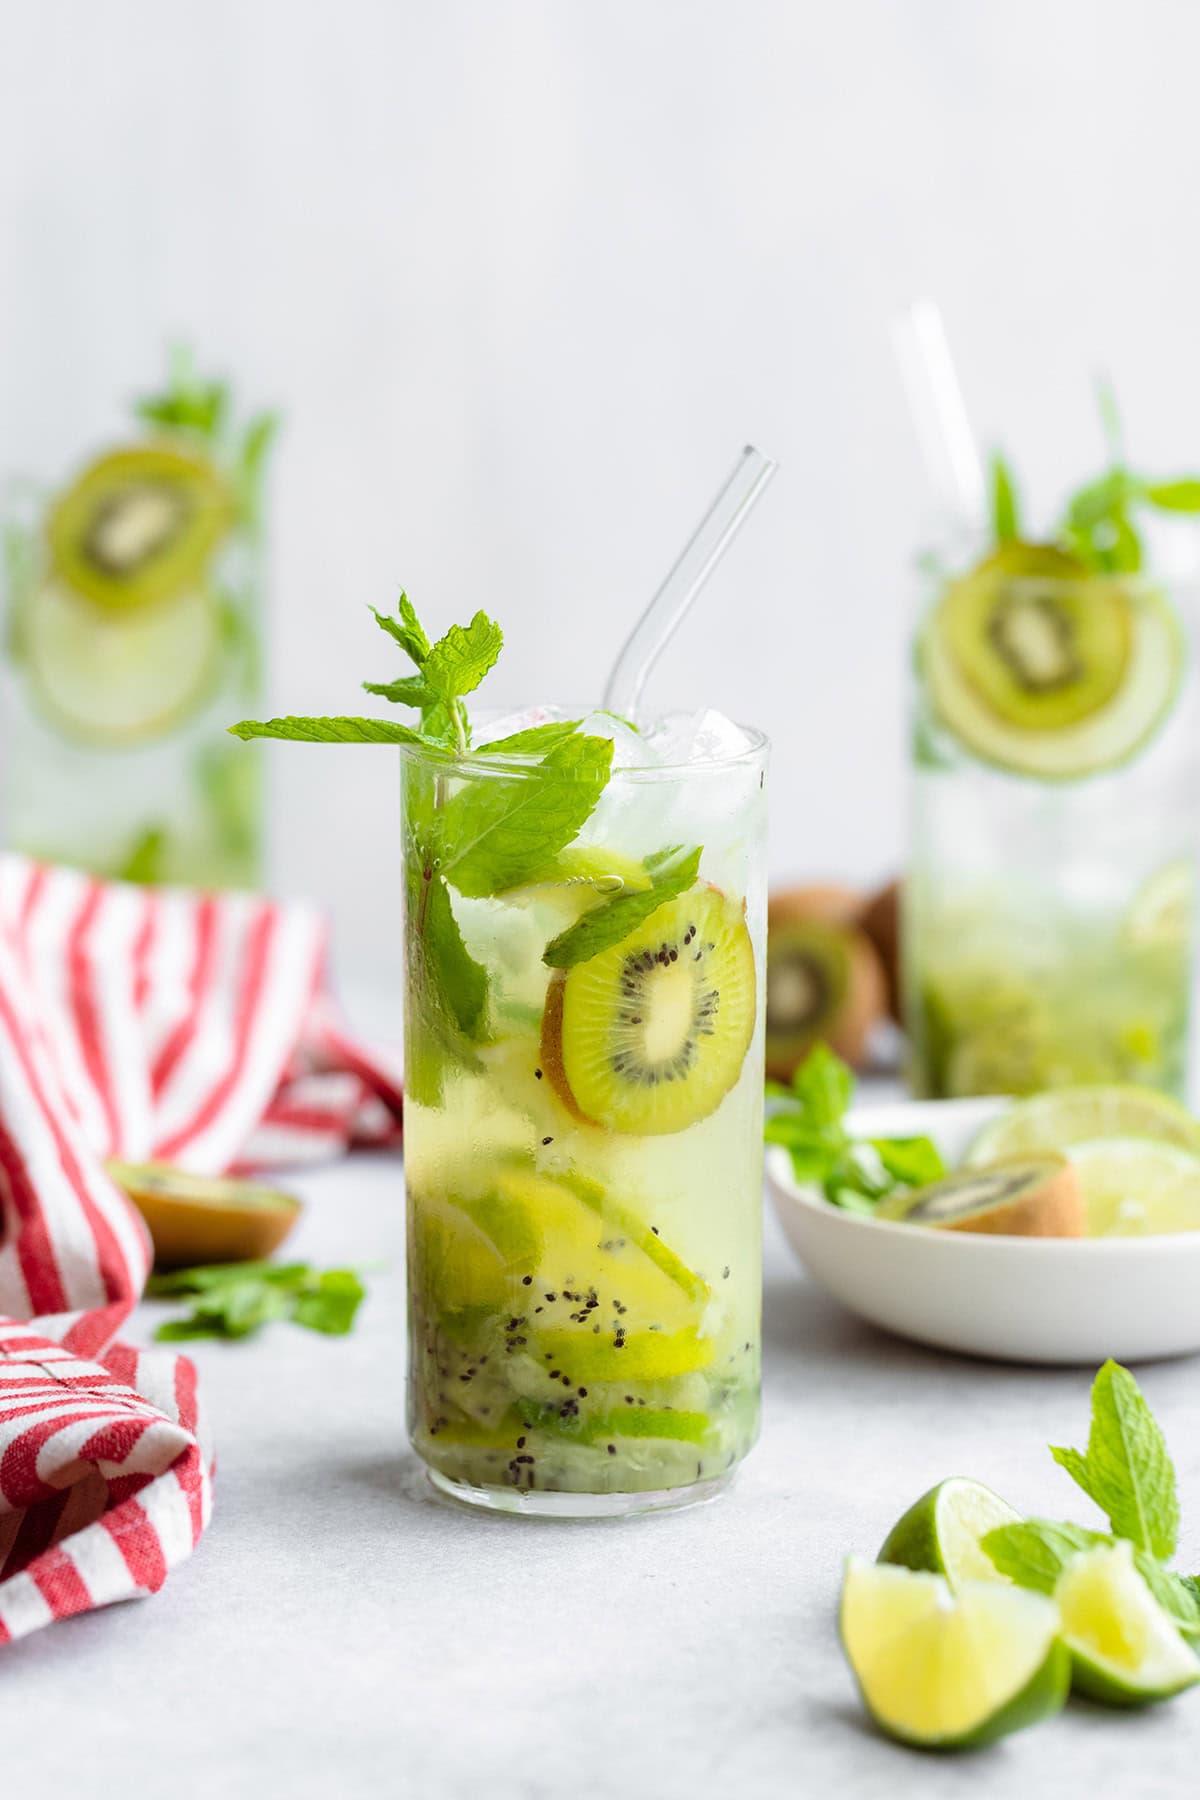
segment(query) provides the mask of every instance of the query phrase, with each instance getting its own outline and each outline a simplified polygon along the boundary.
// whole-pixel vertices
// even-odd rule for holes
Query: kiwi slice
[[[174,445],[158,444],[117,449],[96,459],[57,500],[48,514],[47,529],[51,561],[66,585],[99,606],[124,609],[164,600],[197,584],[233,520],[233,497],[217,470],[204,457]]]
[[[659,1135],[681,1131],[712,1113],[738,1080],[753,1035],[756,1015],[755,961],[743,907],[712,886],[698,886],[658,908],[622,942],[553,977],[548,990],[542,1028],[541,1059],[546,1076],[570,1110],[580,1119],[630,1135]]]
[[[270,1257],[294,1227],[301,1210],[301,1201],[289,1193],[238,1179],[199,1176],[161,1162],[137,1165],[110,1160],[107,1171],[140,1212],[151,1234],[157,1269],[169,1269],[217,1263],[260,1260]]]
[[[886,981],[880,957],[866,935],[855,922],[858,898],[840,888],[815,887],[790,890],[772,896],[768,911],[768,948],[766,994],[766,1069],[770,1076],[786,1082],[816,1043],[823,1040],[846,1061],[857,1067],[865,1063],[870,1033],[885,1011]]]
[[[928,625],[923,642],[923,661],[933,705],[941,720],[977,757],[1009,770],[1044,778],[1077,778],[1126,760],[1159,725],[1175,701],[1185,653],[1179,624],[1166,597],[1142,583],[1095,574],[1076,559],[1049,545],[1007,544],[966,575],[949,584]]]
[[[1077,1172],[1063,1156],[1049,1153],[1001,1161],[981,1168],[958,1171],[934,1183],[882,1201],[875,1214],[878,1218],[951,1230],[998,1235],[1053,1237],[1083,1237],[1086,1233],[1086,1210]]]

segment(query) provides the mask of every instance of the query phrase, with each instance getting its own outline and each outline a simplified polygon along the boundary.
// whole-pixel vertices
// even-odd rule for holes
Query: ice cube
[[[582,721],[581,733],[609,738],[613,743],[613,768],[642,768],[656,766],[661,760],[647,735],[640,732],[615,713],[598,708]]]
[[[752,740],[744,729],[715,709],[708,708],[689,713],[679,712],[666,715],[647,732],[647,741],[656,761],[667,764],[684,764],[721,762],[741,754],[751,748]]]

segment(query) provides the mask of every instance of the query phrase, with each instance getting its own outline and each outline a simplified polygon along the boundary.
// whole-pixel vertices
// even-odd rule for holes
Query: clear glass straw
[[[939,508],[961,528],[974,532],[982,526],[986,512],[986,489],[983,468],[939,308],[932,300],[920,299],[899,314],[892,324],[893,340],[924,466]]]
[[[604,707],[637,723],[643,692],[652,668],[732,542],[779,466],[752,446],[745,447],[735,467],[661,585],[621,651],[604,690]]]

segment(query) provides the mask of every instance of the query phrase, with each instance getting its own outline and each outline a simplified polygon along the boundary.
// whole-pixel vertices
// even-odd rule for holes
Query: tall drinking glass
[[[1187,1077],[1195,870],[1195,709],[1185,628],[1175,593],[1143,574],[1098,575],[1053,547],[1012,544],[937,580],[918,635],[910,862],[904,913],[905,986],[913,1087],[922,1095],[1021,1093],[1075,1083],[1134,1082],[1182,1097]]]
[[[716,1492],[754,1443],[759,1405],[766,740],[749,733],[743,749],[707,762],[615,769],[576,840],[510,887],[503,872],[513,830],[570,801],[569,777],[518,755],[433,756],[418,746],[402,751],[407,963],[405,1144],[408,1218],[409,1422],[412,1441],[438,1487],[476,1505],[518,1512],[595,1517],[684,1504]]]

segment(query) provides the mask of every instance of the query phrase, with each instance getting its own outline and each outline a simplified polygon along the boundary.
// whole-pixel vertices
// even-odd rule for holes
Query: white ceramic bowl
[[[1106,1239],[1035,1239],[944,1231],[865,1218],[840,1209],[795,1180],[786,1149],[768,1147],[767,1179],[785,1234],[814,1279],[845,1306],[873,1324],[922,1343],[991,1359],[1042,1364],[1098,1364],[1110,1356],[1127,1363],[1200,1351],[1200,1231],[1142,1238]],[[975,1132],[1005,1106],[1004,1101],[982,1099],[861,1106],[846,1121],[854,1135],[865,1136],[930,1135],[951,1166],[959,1161]]]

